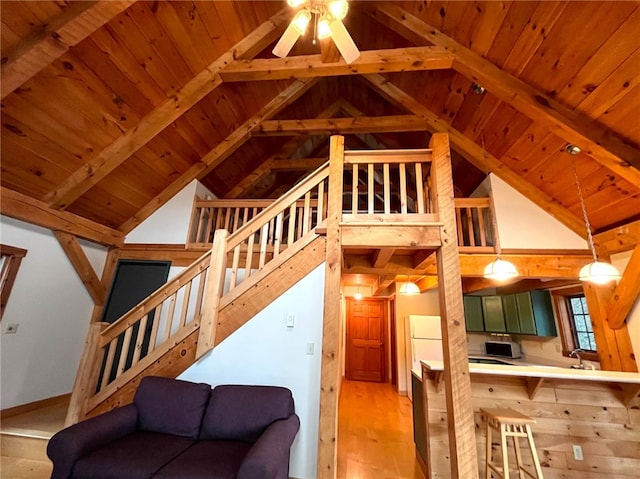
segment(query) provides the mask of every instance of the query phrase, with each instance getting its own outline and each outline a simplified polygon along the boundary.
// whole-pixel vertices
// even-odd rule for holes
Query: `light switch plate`
[[[287,328],[293,328],[295,325],[295,321],[296,317],[295,313],[291,312],[290,312],[287,314],[286,323]]]

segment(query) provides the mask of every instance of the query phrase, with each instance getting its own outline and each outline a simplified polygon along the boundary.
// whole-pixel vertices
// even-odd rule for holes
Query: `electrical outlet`
[[[295,325],[296,314],[294,312],[290,312],[287,314],[286,323],[287,328],[293,328]]]
[[[581,446],[579,445],[573,445],[572,447],[573,451],[574,459],[578,461],[580,461],[584,460],[583,452]]]
[[[18,329],[19,325],[18,323],[11,323],[6,326],[4,333],[7,334],[16,334]]]

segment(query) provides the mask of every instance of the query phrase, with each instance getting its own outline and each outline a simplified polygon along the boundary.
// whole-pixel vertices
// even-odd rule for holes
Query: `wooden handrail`
[[[199,331],[198,356],[212,348],[215,341],[216,313],[212,315],[207,309],[219,305],[222,298],[235,288],[241,285],[247,289],[258,271],[264,277],[266,266],[273,263],[275,268],[280,261],[274,261],[285,248],[291,251],[281,257],[286,258],[296,251],[290,247],[301,240],[305,245],[311,236],[318,236],[312,230],[325,220],[326,184],[329,164],[325,164],[283,197],[275,201],[251,201],[252,205],[267,205],[265,209],[227,238],[219,245],[215,261],[210,250],[181,273],[149,296],[100,333],[98,348],[103,353],[102,376],[96,373],[92,377],[96,378],[100,392],[85,401],[87,405],[96,405],[136,374],[134,366],[145,367],[179,339],[202,327],[201,320],[205,322],[207,331]],[[223,280],[229,255],[233,255],[231,274],[232,279],[229,291],[222,291]],[[145,337],[144,329],[150,320],[152,328],[145,357],[141,353]],[[246,256],[244,277],[237,273],[240,268],[239,259],[241,251]],[[209,278],[213,273],[218,286],[212,289]],[[282,237],[285,221],[288,229],[286,240]],[[196,281],[199,288],[194,297],[193,291]],[[203,310],[208,312],[205,318],[200,318]],[[95,384],[86,389],[96,391]],[[118,358],[116,348],[122,348]],[[209,296],[205,297],[205,286]]]
[[[495,232],[493,228],[491,201],[490,197],[484,197],[480,198],[454,198],[456,222],[458,237],[459,250],[467,252],[488,253],[495,251]]]

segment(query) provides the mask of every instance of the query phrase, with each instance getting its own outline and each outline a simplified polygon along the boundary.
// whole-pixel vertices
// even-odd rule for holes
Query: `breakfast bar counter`
[[[482,364],[470,364],[471,390],[471,402],[473,406],[480,477],[484,477],[485,443],[485,424],[480,408],[511,408],[536,420],[532,428],[540,460],[546,478],[617,479],[637,477],[640,465],[640,374],[636,373],[573,369],[556,367]],[[432,478],[450,477],[449,450],[443,363],[435,361],[422,362],[422,370],[412,370],[412,386],[414,406],[414,435],[419,461],[430,464]],[[530,458],[525,447],[525,459]]]

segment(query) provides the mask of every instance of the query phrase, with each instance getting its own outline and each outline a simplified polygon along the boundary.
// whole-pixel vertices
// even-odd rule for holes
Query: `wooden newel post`
[[[101,332],[109,326],[109,323],[101,322],[94,322],[89,325],[89,330],[83,353],[79,365],[65,421],[65,427],[69,426],[78,422],[84,417],[85,411],[85,403],[95,392],[101,363],[103,359],[99,345]]]
[[[441,133],[434,133],[429,144],[432,151],[432,177],[435,190],[436,210],[443,225],[441,235],[442,245],[436,252],[437,261],[441,323],[443,342],[444,370],[451,470],[451,479],[478,479],[478,462],[473,409],[471,405],[471,385],[469,371],[460,269],[449,142],[448,135]]]
[[[340,325],[341,309],[340,293],[341,271],[341,238],[340,221],[342,213],[342,196],[344,152],[344,138],[340,136],[332,136],[330,146],[330,162],[327,213],[327,236],[323,332],[320,403],[317,479],[334,479],[337,473],[337,434],[339,389],[341,376],[340,367]]]
[[[217,326],[219,305],[223,290],[226,272],[226,266],[227,260],[226,255],[227,239],[229,235],[228,230],[215,230],[214,237],[211,253],[210,264],[207,275],[207,281],[199,334],[195,358],[198,359],[214,347]]]

